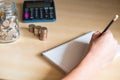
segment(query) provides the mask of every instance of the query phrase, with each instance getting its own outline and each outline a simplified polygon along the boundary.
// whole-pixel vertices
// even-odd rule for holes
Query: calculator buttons
[[[34,19],[34,8],[30,8],[30,19]]]
[[[30,8],[25,8],[25,12],[28,13],[29,9]]]
[[[29,19],[29,13],[24,13],[24,17],[25,19]]]
[[[27,8],[25,8],[24,18],[27,19],[29,19],[29,9]]]
[[[41,19],[45,18],[43,16],[43,8],[40,8],[40,19]]]
[[[53,7],[49,7],[50,14],[49,12],[51,20],[53,17],[54,19],[54,14],[56,13],[53,13],[54,11]]]
[[[39,19],[39,9],[37,8],[35,8],[35,19]]]
[[[44,14],[45,12],[44,16],[47,20],[49,18],[49,14],[48,7],[45,7],[44,10]]]
[[[54,8],[52,7],[45,7],[43,8],[26,8],[25,11],[24,15],[24,19],[29,19],[33,20],[34,19],[47,19],[47,20],[55,18]]]

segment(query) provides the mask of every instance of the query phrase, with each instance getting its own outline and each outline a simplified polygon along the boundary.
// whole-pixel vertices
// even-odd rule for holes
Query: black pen
[[[116,14],[115,18],[110,21],[110,22],[103,31],[100,36],[109,29],[109,28],[113,23],[114,22],[118,19],[119,16],[117,15]]]

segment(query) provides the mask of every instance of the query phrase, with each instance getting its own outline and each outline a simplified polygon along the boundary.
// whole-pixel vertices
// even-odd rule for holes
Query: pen
[[[113,23],[114,22],[118,19],[119,16],[117,15],[115,15],[115,18],[110,21],[110,22],[106,27],[101,34],[101,35],[109,29],[109,28]]]

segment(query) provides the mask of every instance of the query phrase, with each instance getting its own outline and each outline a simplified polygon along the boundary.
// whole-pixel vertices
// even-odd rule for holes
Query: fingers
[[[101,32],[97,31],[92,35],[92,37],[90,41],[90,46],[92,44],[93,40],[97,39],[101,34]]]
[[[108,30],[105,32],[103,34],[100,32],[99,31],[96,31],[92,36],[92,38],[94,40],[97,39],[98,37],[104,37],[105,35],[106,37],[111,37],[114,38],[112,32],[110,30]],[[102,35],[101,34],[102,34]]]
[[[96,41],[96,39],[98,39],[99,38],[99,40],[102,40],[103,41],[103,40],[108,40],[108,41],[111,41],[114,42],[115,44],[117,44],[117,40],[114,38],[114,36],[113,36],[112,32],[110,30],[108,30],[105,32],[103,34],[101,32],[97,31],[92,35],[92,38],[91,37],[90,44],[92,44],[92,42]],[[102,35],[101,35],[102,34]]]
[[[92,36],[92,38],[93,40],[99,37],[101,33],[98,31],[96,31]]]

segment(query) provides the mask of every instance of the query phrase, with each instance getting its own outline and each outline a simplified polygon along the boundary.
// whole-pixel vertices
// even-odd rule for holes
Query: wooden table
[[[28,31],[28,23],[23,23],[21,22],[22,6],[23,0],[18,0],[17,3],[19,21],[20,31],[21,34],[19,39],[16,41],[12,43],[6,44],[0,44],[0,77],[1,79],[10,80],[60,80],[65,74],[55,66],[51,64],[45,59],[41,56],[42,51],[44,51],[56,46],[73,38],[89,31],[98,31],[96,30],[102,31],[109,21],[113,18],[115,14],[119,14],[120,16],[120,0],[70,0],[55,0],[57,18],[57,22],[47,23],[33,23],[37,25],[45,26],[49,29],[48,38],[46,41],[40,41],[38,38]],[[120,58],[116,60],[108,66],[100,71],[94,78],[93,80],[120,80]],[[120,44],[120,19],[112,25],[111,30],[118,41]]]

